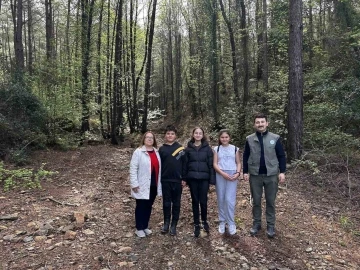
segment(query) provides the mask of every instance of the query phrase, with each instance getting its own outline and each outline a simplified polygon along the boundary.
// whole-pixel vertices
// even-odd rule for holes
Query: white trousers
[[[227,180],[223,178],[220,174],[216,173],[216,190],[218,203],[218,207],[219,221],[221,222],[225,222],[229,225],[235,225],[235,221],[234,219],[235,215],[236,201],[236,196],[238,180],[232,181]],[[223,171],[229,175],[233,175],[236,171]]]

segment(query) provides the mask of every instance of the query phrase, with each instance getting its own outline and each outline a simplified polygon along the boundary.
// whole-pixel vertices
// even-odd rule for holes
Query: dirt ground
[[[142,239],[135,237],[134,214],[135,201],[131,198],[128,180],[129,162],[133,148],[122,146],[97,145],[84,147],[74,151],[62,152],[53,150],[38,152],[34,155],[31,166],[39,167],[42,162],[47,162],[45,169],[59,172],[50,180],[42,181],[42,190],[16,190],[0,193],[0,217],[9,216],[14,220],[0,220],[0,270],[11,269],[249,269],[360,269],[360,214],[358,205],[354,205],[335,192],[329,192],[318,186],[314,186],[294,175],[288,178],[287,188],[280,189],[277,200],[277,236],[271,240],[266,237],[264,230],[256,237],[250,237],[249,232],[251,224],[251,209],[248,183],[242,181],[238,184],[236,218],[238,229],[236,236],[220,235],[217,231],[217,209],[215,189],[212,187],[209,194],[209,210],[210,234],[202,233],[201,238],[194,238],[190,194],[186,186],[183,191],[181,214],[177,237],[159,234],[162,223],[162,206],[161,197],[156,200],[150,222],[154,234]]]

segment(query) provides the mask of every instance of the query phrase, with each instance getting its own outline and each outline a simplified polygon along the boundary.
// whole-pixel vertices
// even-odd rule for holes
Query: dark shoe
[[[255,224],[250,230],[250,234],[253,236],[255,236],[261,229],[261,225],[259,224]]]
[[[209,225],[207,221],[203,222],[203,228],[205,232],[209,233],[210,230]]]
[[[266,233],[269,238],[274,238],[275,234],[275,228],[272,226],[268,226],[267,229]]]
[[[161,233],[164,234],[168,233],[169,231],[170,221],[165,221],[163,226],[161,230]]]
[[[199,237],[200,233],[200,225],[194,225],[194,235],[195,237]]]
[[[177,222],[172,221],[170,229],[170,234],[171,236],[175,236],[176,234],[176,230]]]

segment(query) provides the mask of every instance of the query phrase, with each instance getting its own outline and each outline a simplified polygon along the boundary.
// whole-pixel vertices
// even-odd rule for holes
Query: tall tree
[[[22,17],[23,11],[23,0],[11,0],[11,8],[13,21],[14,31],[14,47],[15,57],[16,71],[21,72],[23,72],[25,67],[24,60],[24,56],[23,35],[23,15]]]
[[[46,25],[45,23],[46,33],[46,55],[48,60],[52,59],[54,58],[55,50],[54,30],[53,15],[53,13],[52,0],[45,0],[45,17]]]
[[[117,8],[117,20],[116,27],[115,48],[114,71],[113,81],[114,79],[113,88],[113,98],[112,105],[113,103],[112,115],[111,136],[111,140],[112,144],[117,144],[119,143],[117,138],[120,132],[120,125],[122,125],[123,117],[122,87],[122,82],[121,73],[122,69],[121,64],[123,55],[122,50],[123,28],[122,30],[123,10],[123,0],[119,0]]]
[[[82,25],[81,33],[82,63],[81,71],[82,92],[81,96],[82,112],[82,120],[81,131],[83,135],[87,131],[90,129],[89,123],[90,113],[89,103],[90,99],[89,88],[89,72],[90,58],[91,36],[92,22],[93,16],[93,12],[95,0],[81,0],[81,27]]]
[[[287,110],[288,114],[287,125],[288,130],[287,145],[287,153],[289,160],[292,160],[300,158],[302,151],[303,123],[303,89],[302,52],[303,38],[302,33],[303,29],[302,16],[302,0],[290,0],[289,11],[289,86],[288,103]]]
[[[141,129],[142,133],[145,133],[147,129],[148,106],[149,101],[150,87],[151,68],[152,60],[152,53],[153,39],[154,33],[156,12],[157,0],[153,0],[152,14],[151,17],[149,29],[149,34],[147,50],[147,60],[145,74],[145,84],[144,101],[143,103],[144,107],[144,111],[142,121],[142,127]]]

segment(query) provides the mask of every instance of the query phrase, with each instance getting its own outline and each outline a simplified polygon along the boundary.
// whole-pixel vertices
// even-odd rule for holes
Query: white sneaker
[[[143,230],[146,236],[150,235],[151,233],[152,235],[152,231],[151,230],[147,228],[148,229],[145,229]]]
[[[141,238],[146,237],[146,235],[144,231],[145,230],[136,230],[135,233],[137,236]]]
[[[229,234],[232,235],[236,234],[236,225],[229,225]]]
[[[224,234],[225,232],[225,222],[220,222],[218,230],[220,234]]]

